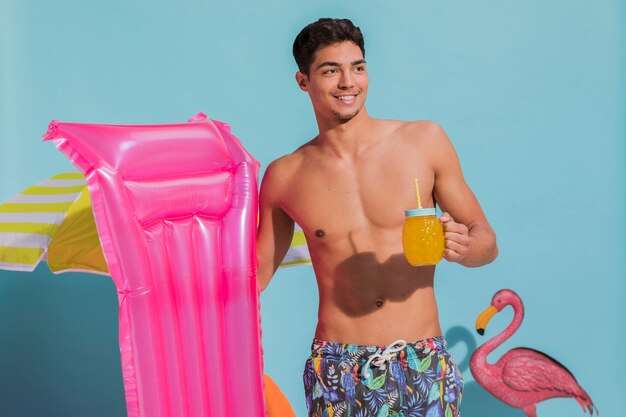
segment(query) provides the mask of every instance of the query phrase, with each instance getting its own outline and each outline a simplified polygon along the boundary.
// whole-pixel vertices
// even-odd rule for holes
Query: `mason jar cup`
[[[445,244],[443,229],[436,215],[435,208],[424,208],[420,209],[405,210],[405,220],[402,231],[402,240],[404,253],[407,260],[412,266],[435,265],[440,261],[444,252]]]

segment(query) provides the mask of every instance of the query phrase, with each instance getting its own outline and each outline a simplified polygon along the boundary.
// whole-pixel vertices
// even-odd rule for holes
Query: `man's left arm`
[[[433,193],[435,200],[440,206],[443,213],[440,218],[444,231],[446,243],[445,244],[444,259],[469,267],[477,267],[492,262],[497,256],[498,252],[495,233],[489,224],[483,211],[477,199],[465,181],[457,155],[448,137],[440,126],[433,124],[431,135],[433,166],[435,174]]]

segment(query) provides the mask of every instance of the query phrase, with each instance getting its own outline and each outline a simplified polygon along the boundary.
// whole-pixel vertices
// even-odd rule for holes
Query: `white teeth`
[[[341,100],[351,100],[355,98],[355,96],[353,95],[349,96],[339,96],[338,99]]]

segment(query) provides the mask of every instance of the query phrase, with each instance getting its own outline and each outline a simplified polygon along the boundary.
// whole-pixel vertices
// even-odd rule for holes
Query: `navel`
[[[318,229],[315,231],[315,235],[320,238],[324,237],[325,235],[325,234],[324,230],[320,229]]]

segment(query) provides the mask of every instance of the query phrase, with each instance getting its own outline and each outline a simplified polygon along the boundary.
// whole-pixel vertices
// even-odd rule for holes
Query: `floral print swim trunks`
[[[369,346],[329,342],[314,339],[311,356],[306,360],[303,378],[309,417],[459,417],[463,387],[462,376],[451,355],[446,349],[445,339],[441,336],[410,343],[399,341],[387,346]]]

